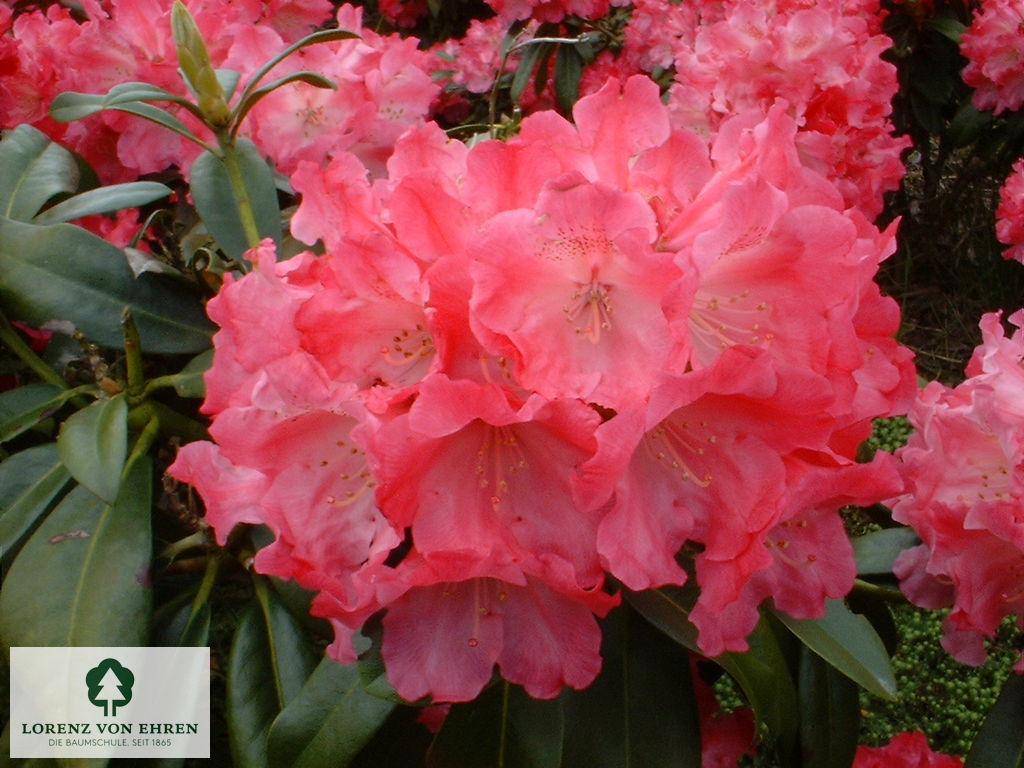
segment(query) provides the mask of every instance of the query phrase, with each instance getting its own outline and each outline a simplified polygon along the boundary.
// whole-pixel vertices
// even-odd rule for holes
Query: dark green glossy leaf
[[[196,159],[191,170],[191,189],[196,208],[205,225],[222,250],[232,258],[240,259],[250,246],[242,222],[239,206],[224,162],[213,153],[205,152]],[[254,144],[246,139],[237,139],[234,150],[260,238],[270,237],[279,245],[281,238],[280,213],[273,173]]]
[[[127,469],[116,503],[108,505],[80,485],[70,492],[41,523],[12,564],[0,592],[0,635],[5,646],[133,646],[147,643],[152,592],[148,577],[151,558],[151,499],[152,465],[148,457],[142,456]]]
[[[767,622],[761,621],[748,638],[750,649],[747,653],[724,653],[712,659],[735,679],[747,697],[758,719],[765,723],[785,751],[791,751],[796,743],[798,731],[798,701],[795,685],[788,672],[787,663],[777,640]],[[682,646],[700,654],[697,644],[697,631],[689,619],[689,612],[695,598],[695,591],[688,586],[683,588],[669,586],[637,593],[627,593],[626,600],[647,620]]]
[[[521,687],[500,681],[486,690],[475,701],[453,705],[427,754],[426,767],[431,768],[476,768],[480,766],[500,766],[504,768],[558,768],[562,763],[563,717],[561,700],[539,700],[531,698]]]
[[[978,140],[984,130],[992,123],[992,113],[988,111],[982,112],[976,109],[969,98],[965,98],[949,123],[947,134],[956,147],[964,147]]]
[[[849,610],[841,600],[827,600],[826,605],[826,615],[819,619],[795,619],[780,611],[774,613],[800,640],[838,670],[874,695],[893,702],[896,698],[896,683],[889,657],[881,640],[869,621]]]
[[[394,710],[395,704],[381,700],[363,690],[358,669],[353,665],[342,665],[328,658],[324,658],[295,698],[282,710],[271,727],[268,739],[270,762],[276,768],[315,768],[347,765],[370,740]]]
[[[49,416],[69,399],[88,388],[69,390],[45,383],[35,383],[4,392],[0,392],[0,443],[10,440]]]
[[[986,718],[965,761],[965,768],[1024,768],[1024,675],[1011,673],[1004,684],[999,696]]]
[[[206,371],[212,366],[213,356],[213,350],[210,349],[190,360],[177,376],[173,386],[179,396],[187,398],[200,398],[205,397],[205,383],[203,377]]]
[[[265,768],[272,765],[268,760],[267,739],[272,723],[281,711],[295,698],[317,663],[317,655],[303,633],[301,626],[270,590],[264,587],[260,598],[252,602],[243,615],[235,634],[228,663],[227,713],[232,755],[237,768]]]
[[[351,764],[352,768],[423,768],[424,756],[430,745],[433,736],[422,723],[417,721],[421,712],[420,708],[406,706],[397,708],[370,741],[360,752]]]
[[[172,190],[164,184],[148,181],[140,181],[102,187],[84,192],[67,199],[44,211],[35,217],[34,224],[49,224],[69,221],[83,216],[120,210],[126,208],[141,206],[171,194]]]
[[[960,44],[961,37],[966,28],[959,20],[943,13],[937,13],[930,16],[925,19],[925,24],[956,44]]]
[[[57,440],[57,445],[62,462],[74,478],[101,499],[111,504],[117,496],[123,467],[127,453],[127,405],[122,394],[109,399],[98,401],[72,415],[64,422]]]
[[[525,47],[522,52],[519,63],[514,75],[510,88],[510,97],[513,101],[517,101],[523,93],[530,81],[530,77],[545,47],[551,47],[551,43],[536,43]]]
[[[639,768],[699,768],[701,761],[701,736],[688,652],[628,607],[621,607],[603,622],[602,670],[595,683],[581,691],[566,691],[562,696],[565,713],[565,738],[562,764],[604,768],[635,766]]]
[[[30,448],[14,455],[0,463],[0,567],[6,568],[19,550],[24,540],[39,520],[46,512],[70,480],[70,474],[60,461],[55,442]]]
[[[875,531],[852,539],[853,550],[858,575],[878,575],[891,574],[893,562],[902,551],[921,542],[910,527],[901,527]]]
[[[241,122],[251,109],[264,97],[280,87],[297,82],[303,82],[319,88],[337,90],[337,85],[330,79],[316,72],[303,70],[291,73],[274,80],[267,84],[249,92],[244,101],[238,105],[235,120]]]
[[[70,321],[91,340],[101,345],[118,348],[124,344],[120,320],[123,308],[130,307],[141,336],[144,352],[170,354],[195,353],[208,348],[213,327],[197,298],[182,290],[181,284],[150,274],[134,277],[122,251],[100,238],[78,227],[67,224],[36,226],[0,218],[0,300],[13,316],[37,325],[56,319]]]
[[[556,98],[561,109],[566,113],[570,113],[579,96],[580,79],[582,75],[583,61],[575,46],[567,44],[560,44],[556,55],[554,71],[554,84]]]
[[[26,221],[32,218],[50,198],[58,194],[74,192],[77,188],[80,176],[77,164],[72,153],[52,141],[40,131],[27,125],[20,125],[0,140],[0,215],[20,221]]]
[[[804,768],[850,768],[858,745],[860,718],[859,688],[850,679],[840,673],[805,646],[801,647],[798,688],[800,700],[801,722],[800,737]]]

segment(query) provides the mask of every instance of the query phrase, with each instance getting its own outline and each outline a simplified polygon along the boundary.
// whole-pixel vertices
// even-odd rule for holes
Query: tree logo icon
[[[90,702],[99,707],[103,707],[105,716],[112,716],[116,714],[117,708],[130,702],[132,697],[132,690],[135,680],[134,674],[116,660],[112,658],[107,658],[88,671],[85,678],[88,688],[88,697]]]

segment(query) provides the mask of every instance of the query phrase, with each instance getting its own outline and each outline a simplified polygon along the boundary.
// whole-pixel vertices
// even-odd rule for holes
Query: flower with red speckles
[[[264,522],[276,539],[256,557],[256,566],[318,590],[313,610],[335,626],[334,658],[353,660],[352,634],[382,611],[382,653],[391,683],[405,698],[462,701],[475,697],[495,669],[539,698],[588,685],[600,669],[598,618],[619,601],[607,588],[610,575],[635,590],[687,581],[676,555],[692,557],[700,595],[692,614],[705,653],[743,649],[765,597],[799,618],[822,615],[825,599],[845,595],[854,577],[852,554],[836,510],[847,503],[871,503],[899,492],[899,482],[886,460],[856,465],[852,448],[874,417],[902,409],[914,380],[908,354],[890,339],[899,319],[871,286],[892,243],[799,158],[795,124],[781,106],[726,121],[710,149],[696,134],[673,129],[655,83],[642,76],[608,83],[576,105],[573,124],[551,111],[527,116],[516,138],[464,146],[430,124],[404,133],[376,183],[356,157],[341,152],[325,165],[300,162],[292,181],[303,196],[291,230],[326,250],[275,263],[268,244],[252,254],[258,269],[226,285],[209,310],[220,326],[205,402],[215,442],[186,445],[170,471],[201,489],[220,537],[238,521]]]
[[[933,381],[922,391],[909,416],[916,431],[899,452],[907,492],[893,503],[893,518],[912,526],[924,543],[901,554],[894,568],[905,594],[916,604],[932,608],[954,606],[946,620],[943,646],[961,662],[979,666],[985,659],[984,637],[992,637],[1005,616],[1016,616],[1018,626],[1024,627],[1024,519],[1021,514],[1021,500],[1024,495],[1024,412],[1021,403],[1024,396],[1024,331],[1024,311],[1018,311],[1008,319],[1018,330],[1006,337],[997,312],[982,318],[983,343],[976,349],[967,370],[968,380],[953,389]]]

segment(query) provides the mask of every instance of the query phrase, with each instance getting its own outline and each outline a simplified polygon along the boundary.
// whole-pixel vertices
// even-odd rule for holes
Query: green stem
[[[125,473],[127,473],[129,467],[137,460],[148,452],[160,431],[160,419],[155,415],[151,415],[139,435],[125,464]]]
[[[128,425],[134,429],[143,429],[154,418],[158,419],[160,431],[166,436],[176,436],[181,438],[186,442],[209,439],[209,435],[205,427],[201,423],[183,415],[161,403],[152,401],[147,401],[130,410],[128,416]]]
[[[909,602],[906,596],[898,589],[877,585],[860,579],[856,579],[853,587],[853,591],[860,594],[873,596],[888,602],[905,604]]]
[[[198,531],[184,538],[169,544],[159,553],[159,558],[172,561],[180,554],[191,549],[204,546],[208,543],[208,534],[204,531]]]
[[[141,401],[145,384],[140,336],[130,309],[126,307],[122,314],[121,324],[123,330],[127,381],[126,388],[127,400],[131,406]]]
[[[198,612],[201,606],[207,602],[214,586],[216,582],[216,578],[222,559],[222,554],[218,552],[216,555],[212,556],[208,559],[202,582],[195,598],[192,604],[189,620],[191,622]]]
[[[64,390],[71,389],[71,386],[31,349],[7,320],[5,316],[0,311],[0,338],[21,360],[30,369],[40,377],[44,382],[52,384]],[[78,408],[83,408],[89,405],[88,401],[78,395],[69,399]]]
[[[225,166],[238,208],[242,225],[249,248],[254,248],[258,246],[261,240],[252,205],[244,180],[235,150],[234,140],[228,133],[221,131],[217,135],[220,146],[220,157]]]

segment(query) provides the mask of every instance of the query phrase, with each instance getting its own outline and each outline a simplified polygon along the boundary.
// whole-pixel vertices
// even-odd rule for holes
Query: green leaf
[[[14,316],[37,325],[56,319],[70,321],[89,339],[101,345],[118,348],[124,344],[120,320],[123,308],[129,306],[140,332],[144,352],[160,354],[196,353],[209,347],[209,338],[213,328],[197,298],[182,290],[181,285],[151,274],[134,277],[121,250],[83,229],[67,224],[36,226],[0,218],[0,300]]]
[[[965,761],[965,768],[1021,768],[1024,764],[1024,675],[1011,673],[1004,684],[999,696],[986,718]]]
[[[556,56],[554,71],[554,83],[556,99],[564,113],[570,114],[579,96],[580,81],[582,74],[583,60],[575,46],[567,44],[560,44]]]
[[[128,467],[116,503],[108,505],[81,486],[74,488],[43,521],[15,559],[0,591],[0,635],[5,646],[124,646],[143,645],[147,642],[151,599],[149,572],[151,556],[151,503],[152,463],[145,455]]]
[[[240,81],[240,72],[231,69],[224,68],[215,70],[215,75],[221,87],[226,101],[230,101]]]
[[[236,110],[234,120],[241,122],[259,100],[280,87],[296,82],[303,82],[319,88],[337,90],[337,86],[332,80],[316,72],[303,70],[295,72],[277,79],[264,86],[255,89],[248,93],[244,101],[240,102]]]
[[[244,103],[252,91],[257,87],[259,82],[279,63],[289,56],[302,48],[321,43],[345,39],[359,39],[359,34],[343,29],[327,29],[315,32],[297,41],[270,59],[256,71],[247,83],[239,98],[239,104]],[[237,132],[239,121],[235,118],[232,133]]]
[[[60,461],[55,442],[30,448],[17,453],[0,463],[0,567],[6,568],[17,553],[28,534],[62,491],[70,478],[70,474]]]
[[[819,619],[795,619],[780,611],[774,613],[803,643],[842,673],[871,693],[889,701],[896,701],[896,683],[889,657],[880,638],[867,619],[849,610],[841,600],[826,600],[826,616]]]
[[[427,755],[426,768],[475,768],[479,766],[500,766],[504,768],[558,768],[562,764],[563,714],[560,700],[539,700],[531,698],[521,687],[501,681],[485,690],[475,701],[453,705]]]
[[[925,24],[959,46],[962,34],[967,29],[960,21],[953,17],[945,14],[936,14],[925,19]]]
[[[40,131],[27,125],[20,125],[0,140],[0,214],[9,218],[24,221],[31,219],[49,199],[58,194],[74,192],[77,188],[80,176],[78,166],[72,153],[52,141]]]
[[[227,714],[232,755],[237,768],[264,768],[269,767],[267,738],[271,725],[280,712],[295,698],[317,663],[317,655],[303,633],[301,626],[269,589],[262,585],[257,591],[261,596],[247,608],[236,631],[228,662]]]
[[[46,383],[35,383],[0,393],[0,443],[10,440],[49,416],[68,400],[85,391],[92,389],[89,385],[73,389],[65,389]]]
[[[123,394],[109,399],[97,401],[72,415],[64,422],[57,440],[58,449],[62,462],[74,478],[101,499],[112,504],[118,494],[122,471],[127,454],[127,407]]]
[[[602,671],[595,682],[582,691],[565,691],[562,696],[565,713],[565,737],[562,764],[604,768],[631,766],[658,768],[699,768],[701,761],[701,735],[688,653],[627,605],[616,610],[603,622]]]
[[[50,224],[68,221],[84,216],[141,206],[171,194],[172,190],[164,184],[148,181],[140,181],[102,187],[84,192],[67,199],[42,212],[34,218],[33,223],[40,224]]]
[[[209,349],[190,360],[176,377],[173,385],[176,392],[180,397],[189,398],[205,398],[205,389],[204,374],[212,367],[213,357],[213,350]]]
[[[343,665],[324,657],[297,695],[281,712],[271,726],[268,739],[270,764],[281,768],[319,768],[323,766],[346,766],[370,740],[395,708],[395,704],[384,701],[365,692],[362,687],[359,672],[355,665]]]
[[[205,152],[196,159],[191,170],[191,189],[196,208],[207,229],[227,255],[240,260],[249,246],[239,210],[239,202],[236,198],[225,163],[211,152]],[[270,237],[279,245],[281,240],[280,213],[273,173],[254,144],[245,138],[236,141],[234,150],[256,222],[260,238]]]
[[[510,88],[510,98],[517,102],[529,83],[531,75],[544,48],[549,48],[553,45],[549,43],[540,43],[527,46],[523,49],[519,64],[514,74]]]
[[[785,750],[791,750],[796,741],[798,730],[798,699],[795,687],[777,639],[768,623],[762,620],[748,638],[750,650],[744,653],[724,653],[712,659],[729,673],[740,686],[754,710],[756,717],[766,725]],[[648,621],[678,643],[696,653],[701,653],[697,643],[697,631],[688,618],[695,596],[695,590],[689,586],[681,588],[669,586],[637,593],[627,593],[626,600]]]
[[[858,744],[860,720],[859,688],[855,684],[805,646],[801,646],[799,680],[798,684],[801,716],[801,744],[804,768],[851,768]]]
[[[882,575],[891,574],[893,563],[900,552],[921,542],[915,533],[909,526],[875,531],[852,539],[853,550],[858,575]]]
[[[168,111],[144,102],[139,99],[164,100],[178,104],[193,112],[197,112],[197,108],[185,99],[144,83],[126,83],[120,92],[117,85],[107,95],[72,92],[64,92],[55,97],[50,107],[50,116],[59,122],[71,122],[107,109],[129,113],[158,124],[202,146],[206,146],[182,121]]]

